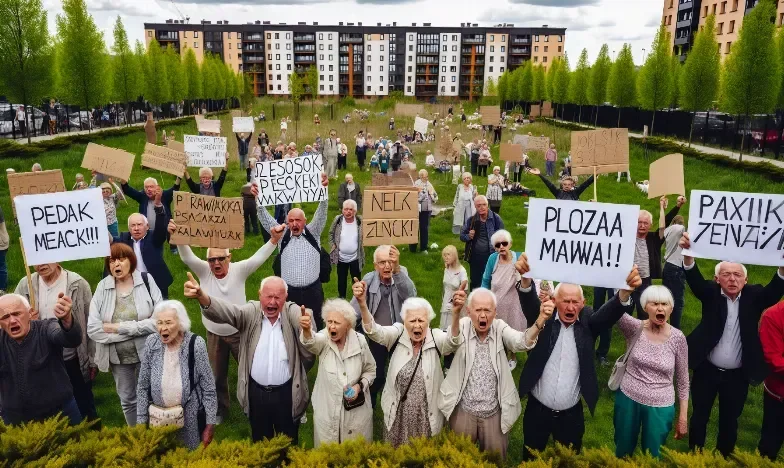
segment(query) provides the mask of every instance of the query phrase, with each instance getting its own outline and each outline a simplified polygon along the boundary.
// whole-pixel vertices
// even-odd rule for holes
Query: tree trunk
[[[581,123],[581,117],[582,105],[580,104],[578,108],[579,108],[578,113],[578,123]]]
[[[595,122],[594,126],[597,127],[598,127],[598,119],[599,105],[597,105],[596,108]]]
[[[621,110],[622,109],[619,105],[618,110],[618,117],[617,128],[620,128]]]
[[[742,158],[743,154],[743,150],[745,141],[746,127],[749,123],[749,114],[747,114],[743,117],[745,118],[742,136],[741,143],[739,150],[739,157],[738,161],[741,162],[744,160]]]
[[[690,147],[692,141],[693,125],[694,118],[694,114],[693,112],[690,125],[690,129],[688,143],[688,147]]]
[[[654,127],[656,111],[654,109],[651,124],[651,128],[650,130],[649,137],[652,137],[654,132]]]

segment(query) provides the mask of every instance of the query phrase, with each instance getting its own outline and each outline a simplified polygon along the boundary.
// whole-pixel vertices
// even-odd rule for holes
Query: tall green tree
[[[485,84],[485,88],[483,92],[483,96],[496,96],[498,95],[498,91],[497,86],[493,78],[491,77],[490,77]]]
[[[680,74],[679,84],[680,108],[693,113],[698,111],[709,110],[712,106],[718,95],[720,80],[720,55],[716,46],[715,35],[716,24],[715,15],[711,14],[706,20],[704,28],[696,33],[694,44],[687,57]],[[692,139],[694,116],[692,114],[689,137],[689,147]]]
[[[784,28],[779,28],[776,36],[776,40],[777,54],[780,66],[784,70]],[[779,94],[778,92],[777,106],[776,106],[778,110],[784,110],[784,73],[780,74]]]
[[[134,57],[137,65],[138,65],[140,73],[136,76],[137,82],[137,96],[134,96],[135,99],[144,95],[146,88],[147,64],[147,57],[144,44],[139,40],[137,40],[134,49]]]
[[[554,92],[555,76],[559,67],[561,66],[561,61],[556,59],[550,64],[548,69],[546,73],[545,88],[546,99],[552,101]]]
[[[304,93],[304,87],[302,78],[296,73],[290,73],[287,78],[288,78],[289,95],[295,107],[295,143],[298,139],[299,104],[301,98]]]
[[[525,103],[528,103],[532,101],[533,84],[533,63],[528,59],[520,69],[520,77],[518,85],[519,87],[519,99]]]
[[[618,108],[618,121],[617,126],[620,126],[621,112],[623,107],[631,107],[635,105],[637,96],[636,85],[637,74],[630,44],[626,43],[622,48],[613,64],[608,82],[608,98],[610,102]]]
[[[191,101],[198,101],[203,95],[203,76],[196,58],[194,50],[192,48],[188,48],[183,59],[183,68],[185,77],[188,83],[186,98]]]
[[[669,43],[669,33],[663,23],[659,28],[651,46],[651,50],[640,72],[637,82],[638,99],[641,108],[652,111],[652,117],[650,129],[650,135],[654,135],[654,130],[656,111],[670,104],[672,89],[671,69],[672,65],[671,50]]]
[[[541,115],[541,103],[547,98],[546,89],[546,73],[544,68],[541,64],[533,68],[532,101],[540,104],[540,117]]]
[[[671,59],[671,73],[670,75],[671,83],[670,87],[671,91],[669,106],[672,109],[677,108],[680,98],[680,88],[679,84],[681,75],[683,71],[683,65],[678,57],[672,54]]]
[[[588,93],[588,87],[590,80],[591,71],[588,59],[587,49],[583,49],[575,69],[571,76],[569,88],[569,100],[574,104],[579,105],[579,114],[578,121],[581,122],[581,116],[582,106],[589,104]]]
[[[201,65],[202,83],[203,88],[201,98],[207,100],[212,100],[215,93],[217,78],[215,76],[215,71],[212,65],[212,54],[206,53]],[[208,106],[212,103],[208,101]]]
[[[750,126],[750,115],[761,114],[769,113],[775,108],[781,89],[780,63],[776,48],[775,34],[775,24],[770,20],[776,15],[775,6],[772,2],[759,2],[745,17],[737,40],[734,44],[730,54],[725,60],[723,100],[722,108],[728,113],[745,116],[744,126]],[[746,132],[744,129],[740,150],[741,161]]]
[[[607,101],[608,82],[612,66],[612,62],[609,53],[609,47],[605,43],[601,48],[596,60],[593,65],[591,70],[588,88],[588,102],[596,107],[596,112],[594,125],[598,125],[598,119],[599,107]]]
[[[154,105],[162,105],[167,99],[169,95],[169,84],[166,66],[166,59],[158,41],[153,39],[148,46],[146,61],[145,90],[145,99]]]
[[[166,72],[167,76],[169,93],[167,101],[170,101],[177,105],[186,97],[188,91],[187,88],[188,82],[185,76],[181,58],[179,53],[170,44],[166,49],[164,53],[166,65]]]
[[[249,113],[252,105],[255,99],[255,93],[253,88],[253,84],[252,77],[248,74],[239,74],[237,77],[239,81],[241,88],[241,93],[240,97],[241,105],[244,109],[248,109]]]
[[[107,73],[109,62],[103,35],[96,25],[92,16],[88,13],[85,0],[62,0],[63,14],[56,17],[58,39],[61,41],[63,54],[60,60],[63,98],[68,102],[79,105],[85,108],[105,104],[111,92],[110,86],[111,73]]]
[[[308,91],[311,96],[312,113],[314,113],[314,105],[318,94],[319,76],[318,70],[315,65],[311,65],[308,69],[304,77],[308,87]]]
[[[137,57],[132,50],[128,41],[128,37],[120,16],[118,16],[115,22],[113,33],[114,37],[114,43],[112,47],[113,57],[112,56],[113,74],[113,91],[112,95],[114,99],[125,103],[126,115],[126,123],[130,123],[130,102],[143,93],[139,87],[139,78],[142,74],[141,68],[137,61]]]
[[[562,106],[568,102],[569,98],[569,85],[571,72],[568,58],[568,54],[565,53],[562,59],[558,60],[559,64],[554,78],[553,91],[553,95],[552,99],[554,103],[560,104]]]
[[[508,87],[508,81],[510,72],[507,70],[499,77],[497,85],[497,90],[499,98],[502,108],[504,107],[504,103],[507,99]]]
[[[522,67],[518,67],[518,68],[511,72],[509,76],[507,93],[508,95],[508,100],[512,101],[513,105],[517,105],[515,103],[520,100],[520,83],[522,76]]]
[[[25,107],[42,99],[50,89],[52,75],[50,65],[52,58],[46,11],[39,0],[3,0],[0,4],[0,71],[0,89],[13,101],[22,103]],[[28,142],[30,142],[31,134],[29,120],[27,120]],[[24,114],[29,117],[31,111]],[[35,124],[34,115],[31,123]]]

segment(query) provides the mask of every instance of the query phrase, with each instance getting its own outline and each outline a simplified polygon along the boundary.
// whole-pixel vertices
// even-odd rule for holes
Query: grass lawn
[[[371,117],[369,122],[353,121],[345,125],[339,120],[347,111],[343,108],[334,111],[335,121],[329,121],[329,112],[324,107],[316,108],[323,122],[319,127],[313,126],[309,104],[302,104],[300,123],[289,123],[288,140],[292,141],[296,132],[300,150],[319,133],[324,138],[333,126],[349,148],[349,170],[363,187],[369,184],[370,172],[359,172],[354,153],[354,135],[361,129],[367,129],[375,138],[382,135],[395,136],[387,128],[389,115]],[[431,220],[430,242],[440,247],[426,255],[411,253],[401,245],[401,264],[406,266],[421,296],[429,300],[437,311],[440,307],[443,264],[439,250],[450,243],[461,249],[459,238],[451,233],[451,212]],[[776,184],[758,176],[730,170],[710,163],[687,159],[685,164],[687,188],[747,192],[784,193],[784,184]],[[586,414],[585,447],[609,446],[613,450],[613,397],[605,385],[611,368],[599,368],[600,398],[595,415]],[[657,215],[657,200],[648,200],[632,183],[617,183],[614,175],[598,178],[598,201],[640,205]],[[761,387],[753,387],[741,420],[738,447],[754,451],[758,442],[762,412]],[[125,422],[110,374],[100,374],[94,388],[99,414],[107,425],[121,425]],[[68,149],[48,152],[38,159],[45,169],[62,168],[67,187],[72,185],[76,172],[88,173],[80,167],[85,145],[77,144]],[[527,214],[521,198],[508,198],[503,201],[501,216],[514,238],[513,247],[518,252],[525,246],[525,231],[516,227],[516,223],[526,223]],[[233,395],[230,419],[216,429],[216,438],[250,438],[250,430],[247,421]],[[9,286],[11,290],[24,276],[24,268],[18,245],[18,227],[9,221],[8,228],[13,242],[8,254]],[[224,197],[240,197],[240,187],[245,183],[245,172],[239,169],[236,157],[236,140],[228,133],[232,158],[229,175],[222,191]],[[553,138],[563,158],[570,145],[569,131],[537,123],[523,128],[535,135],[544,134]],[[102,259],[64,263],[65,268],[78,272],[94,287],[102,279]],[[651,152],[646,160],[641,147],[632,143],[630,159],[634,180],[647,179],[649,163],[664,154]],[[101,143],[140,155],[145,143],[144,132],[106,139]],[[182,300],[182,285],[186,278],[186,270],[180,260],[166,249],[166,260],[175,278],[169,297]],[[683,331],[688,334],[700,320],[700,304],[687,288],[686,306],[683,317]],[[138,168],[138,161],[129,184],[141,189],[143,179],[149,176],[157,177],[165,189],[173,184],[173,176]],[[522,458],[522,425],[519,419],[510,434],[509,463],[514,466]],[[440,205],[449,205],[454,196],[455,187],[436,174],[431,174],[431,180],[440,196]],[[278,122],[257,123],[256,130],[265,127],[274,143],[278,139],[280,115],[293,115],[292,104],[277,105]],[[247,298],[256,300],[259,281],[272,273],[270,260],[245,285]],[[264,243],[261,236],[248,236],[244,248],[233,252],[234,262],[247,258]],[[0,177],[5,177],[5,168],[12,167],[19,171],[29,170],[35,160],[9,158],[0,162]],[[751,266],[749,270],[749,282],[767,283],[775,269]],[[335,194],[345,172],[341,172],[339,181],[330,181],[329,222],[339,213]],[[300,428],[300,443],[310,448],[313,442],[312,409],[309,409],[308,423]],[[185,302],[193,320],[193,332],[205,335],[197,304],[190,300]],[[552,197],[537,176],[525,175],[523,184],[537,191],[538,196]],[[0,183],[0,206],[8,219],[12,215],[6,180]],[[180,142],[183,134],[196,134],[195,122],[165,127],[174,130]],[[425,150],[434,150],[434,143],[412,146],[418,167],[423,167]],[[613,360],[624,351],[624,342],[616,331],[609,358]],[[466,143],[480,132],[466,130],[457,119],[452,125],[453,132],[460,131]],[[137,204],[132,201],[119,207],[118,216],[122,221],[137,210]],[[255,116],[263,108],[271,121],[272,113],[270,101],[258,101],[253,111]],[[715,413],[708,431],[708,448],[714,447],[716,434]],[[397,129],[413,127],[413,118],[395,117]],[[715,262],[700,260],[699,265],[705,275],[711,276]],[[324,286],[326,297],[335,297],[338,289],[334,280]],[[666,446],[687,451],[687,443],[670,438]],[[230,382],[232,396],[235,389],[237,365],[232,361]],[[381,435],[381,410],[376,412],[376,439]],[[222,117],[224,133],[231,128],[231,116]],[[519,376],[525,356],[519,355],[520,363],[514,373],[516,380]],[[304,208],[309,217],[315,210],[316,204],[307,204]],[[532,158],[532,165],[545,169],[541,158]],[[485,193],[487,182],[476,179],[481,193]],[[592,302],[591,288],[587,288],[587,304]],[[311,386],[315,379],[316,367],[310,372]],[[369,260],[364,270],[369,272],[373,265]],[[511,132],[506,131],[503,140],[512,138]],[[590,188],[583,198],[593,198]],[[197,255],[204,256],[204,249],[196,249]],[[197,178],[196,169],[191,170],[192,177]],[[688,215],[688,205],[681,214]],[[326,228],[321,240],[326,240]]]

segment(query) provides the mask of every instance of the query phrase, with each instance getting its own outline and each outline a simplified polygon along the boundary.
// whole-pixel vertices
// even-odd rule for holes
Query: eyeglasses
[[[507,247],[509,244],[509,242],[507,241],[502,241],[495,244],[495,248]]]
[[[227,257],[225,256],[220,256],[222,257],[217,257],[207,258],[207,261],[210,263],[216,263],[225,261]]]
[[[382,266],[392,266],[393,262],[390,260],[384,260],[376,262],[377,265]]]

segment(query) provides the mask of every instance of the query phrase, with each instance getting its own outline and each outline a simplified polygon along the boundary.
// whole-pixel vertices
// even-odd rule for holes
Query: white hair
[[[353,182],[353,175],[351,173],[347,173],[344,178],[344,180],[350,178],[351,178]]]
[[[209,167],[203,167],[199,169],[199,177],[207,176],[213,177],[213,172],[211,168]]]
[[[158,184],[157,179],[156,179],[152,177],[148,177],[144,180],[143,185],[145,185],[149,182],[150,182],[157,186]]]
[[[485,295],[490,297],[492,304],[493,308],[497,307],[497,296],[489,289],[480,287],[473,290],[468,296],[466,300],[466,306],[471,309],[471,305],[475,296],[480,295]]]
[[[463,172],[461,179],[468,177],[472,180],[473,178],[472,174],[469,172]]]
[[[20,303],[24,306],[25,310],[30,310],[31,306],[28,300],[25,296],[19,294],[13,293],[8,293],[0,297],[6,297],[11,298],[16,300],[16,302]]]
[[[555,288],[553,291],[553,297],[557,297],[561,286],[565,284],[569,285],[571,284],[569,283],[559,283]],[[584,300],[584,293],[582,288],[580,285],[572,284],[571,283],[572,286],[576,286],[579,290],[580,298]]]
[[[227,257],[231,253],[229,248],[214,248],[216,249],[221,250],[225,250],[227,255]],[[206,255],[207,258],[211,257],[210,256],[210,252],[213,248],[207,248]]]
[[[351,329],[355,329],[357,319],[355,310],[345,299],[339,298],[329,299],[323,304],[321,313],[322,321],[326,324],[328,314],[334,312],[339,312],[349,324]]]
[[[347,208],[347,207],[352,209],[357,212],[357,202],[352,199],[346,199],[343,204],[343,209]]]
[[[151,317],[153,321],[156,321],[158,317],[162,312],[169,311],[175,311],[179,325],[183,332],[191,331],[191,321],[184,306],[180,301],[174,300],[166,300],[157,304],[154,309]]]
[[[288,293],[288,286],[286,282],[281,278],[277,276],[268,276],[263,279],[260,283],[259,290],[263,290],[265,286],[265,285],[269,283],[269,281],[280,281],[284,286],[286,293]]]
[[[718,277],[720,273],[721,268],[724,264],[725,265],[731,264],[735,262],[732,262],[723,261],[716,264],[714,272],[716,277]],[[746,267],[742,264],[738,263],[741,267],[745,277],[747,277],[747,271]]]
[[[401,318],[405,323],[406,317],[408,312],[412,310],[426,310],[428,317],[428,322],[432,321],[436,316],[436,315],[430,303],[426,299],[419,297],[411,297],[405,300],[401,308]]]
[[[653,217],[651,213],[649,211],[645,210],[640,210],[638,217],[641,216],[648,219],[651,224],[653,221]]]
[[[142,217],[145,225],[149,225],[148,219],[147,218],[144,214],[138,213],[132,213],[128,218],[128,228],[130,229],[131,222],[131,218],[137,215]]]
[[[491,236],[490,243],[493,247],[497,242],[506,240],[511,246],[512,238],[510,232],[504,229],[502,229],[497,231]]]
[[[34,163],[33,167],[32,165],[32,170],[35,171],[35,170],[42,171],[42,167],[40,163]]]
[[[418,173],[418,174],[420,177],[424,175],[428,175],[428,173],[426,169],[421,169]]]
[[[486,203],[490,203],[485,195],[477,195],[474,199],[474,203],[476,203],[478,201],[483,201]]]
[[[378,256],[383,253],[388,252],[390,251],[391,245],[379,245],[375,250],[373,255],[373,259],[374,263],[378,261]]]
[[[659,303],[662,302],[672,307],[674,306],[674,299],[671,292],[667,287],[660,285],[652,285],[647,287],[640,297],[640,306],[644,309],[649,302]]]
[[[494,166],[493,169],[493,171],[498,170],[500,171],[500,166]]]

